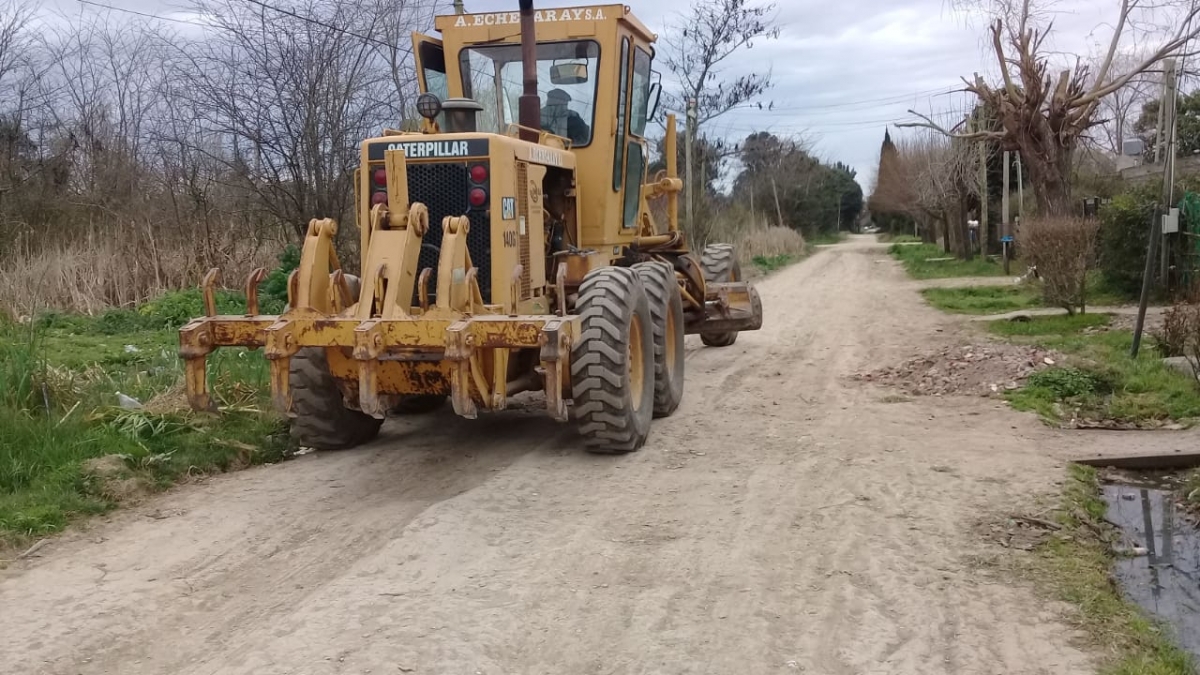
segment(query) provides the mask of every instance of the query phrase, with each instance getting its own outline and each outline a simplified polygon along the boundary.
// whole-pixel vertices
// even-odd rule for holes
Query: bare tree
[[[678,91],[663,93],[668,109],[683,110],[688,99],[696,100],[699,127],[737,107],[753,101],[769,89],[771,76],[769,71],[728,77],[722,77],[728,60],[741,50],[752,48],[755,41],[778,38],[779,29],[773,25],[774,4],[753,5],[744,0],[698,0],[687,12],[670,25],[663,38],[662,58],[667,68],[678,81]]]
[[[1117,155],[1124,155],[1124,140],[1132,135],[1135,123],[1145,102],[1154,97],[1160,84],[1159,80],[1146,72],[1137,74],[1124,85],[1102,99],[1098,109],[1101,133],[1094,135],[1093,142],[1102,148]],[[1118,72],[1127,73],[1146,57],[1143,53],[1134,53],[1121,53],[1114,57],[1114,69]]]
[[[284,14],[262,6],[230,0],[200,0],[196,9],[213,18],[212,36],[189,48],[175,94],[190,105],[205,142],[193,146],[241,176],[241,182],[279,222],[299,233],[312,217],[347,217],[352,190],[352,170],[358,161],[358,142],[379,133],[383,125],[398,123],[402,113],[391,79],[381,67],[376,50],[382,42],[371,37],[379,18],[363,15],[353,3],[311,1]]]
[[[1032,0],[983,0],[993,17],[990,27],[991,43],[1001,77],[1000,84],[989,84],[979,76],[973,81],[966,80],[966,90],[976,94],[995,124],[994,128],[954,135],[920,113],[909,111],[924,121],[904,126],[922,126],[967,139],[999,141],[1004,149],[1020,151],[1041,215],[1063,215],[1071,211],[1071,159],[1084,134],[1101,121],[1098,113],[1103,100],[1169,56],[1187,53],[1189,44],[1200,31],[1200,22],[1194,21],[1200,7],[1191,0],[1186,3],[1150,4],[1144,0],[1118,0],[1110,41],[1094,72],[1078,58],[1053,72],[1052,53],[1046,41],[1053,28]],[[1147,50],[1147,55],[1122,69],[1118,57],[1136,36],[1159,35],[1155,46]],[[1151,18],[1171,15],[1165,24],[1152,25]]]

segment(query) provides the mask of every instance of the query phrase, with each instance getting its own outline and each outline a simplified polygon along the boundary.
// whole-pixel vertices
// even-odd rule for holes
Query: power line
[[[209,26],[207,24],[181,19],[151,14],[129,9],[96,2],[89,0],[77,0],[80,4],[98,7],[109,10],[126,13],[157,20],[200,26]]]
[[[276,7],[260,0],[244,0],[276,12],[284,14],[303,21],[317,25],[366,42],[393,49],[397,46],[368,36],[364,36],[328,23],[309,17],[304,16],[283,8]]]
[[[937,95],[947,95],[961,90],[955,89],[940,88],[915,92],[908,94],[900,94],[884,97],[819,105],[803,106],[775,106],[769,109],[763,107],[762,112],[799,112],[813,110],[825,110],[876,104],[897,103]],[[757,105],[752,105],[748,108],[757,108]]]

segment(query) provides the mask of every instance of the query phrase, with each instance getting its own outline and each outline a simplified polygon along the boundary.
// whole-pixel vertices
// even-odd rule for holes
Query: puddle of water
[[[1118,558],[1115,568],[1115,575],[1126,594],[1139,606],[1174,629],[1176,644],[1200,660],[1200,530],[1176,509],[1169,492],[1149,484],[1110,484],[1103,487],[1103,495],[1108,507],[1106,518],[1123,531],[1125,548],[1138,547],[1139,556]]]

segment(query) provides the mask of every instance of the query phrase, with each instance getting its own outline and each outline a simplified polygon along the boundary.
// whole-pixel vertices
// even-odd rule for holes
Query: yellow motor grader
[[[706,346],[731,346],[740,331],[760,329],[763,311],[756,291],[742,279],[734,249],[728,244],[711,244],[698,254],[690,250],[679,227],[675,119],[667,117],[664,171],[648,180],[646,128],[660,92],[651,72],[655,36],[622,5],[533,10],[532,0],[520,0],[520,11],[440,16],[434,22],[443,39],[413,35],[420,91],[420,132],[387,131],[361,143],[361,163],[355,174],[356,221],[360,232],[360,273],[343,271],[333,246],[338,223],[324,218],[309,222],[298,267],[289,279],[288,308],[279,316],[259,315],[256,290],[266,271],[254,270],[246,281],[246,315],[216,315],[214,297],[217,269],[204,277],[206,312],[179,331],[189,401],[196,409],[213,409],[206,382],[206,356],[219,346],[262,347],[269,362],[273,403],[291,418],[292,431],[302,445],[323,449],[347,448],[375,437],[387,412],[428,412],[449,400],[460,417],[505,409],[509,397],[525,391],[544,391],[546,410],[560,422],[574,417],[587,450],[604,453],[634,452],[647,441],[652,417],[670,416],[681,403],[684,384],[684,334],[698,334]],[[655,219],[648,204],[665,198],[666,218]]]

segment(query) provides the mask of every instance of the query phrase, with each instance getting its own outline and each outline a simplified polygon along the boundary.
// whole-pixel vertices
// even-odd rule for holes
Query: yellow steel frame
[[[326,348],[331,364],[344,362],[347,352],[357,366],[357,399],[347,402],[379,418],[387,412],[386,395],[437,393],[438,382],[427,377],[429,360],[440,361],[448,374],[450,394],[456,413],[474,419],[479,409],[498,410],[507,406],[509,357],[513,350],[538,349],[548,413],[562,422],[568,417],[564,393],[569,390],[569,355],[580,330],[580,317],[568,315],[519,315],[514,298],[509,308],[485,307],[466,244],[470,221],[464,217],[445,217],[438,271],[437,303],[430,308],[427,299],[427,274],[415,275],[422,236],[428,231],[428,212],[423,204],[408,202],[405,158],[400,148],[386,152],[389,205],[408,205],[395,211],[385,204],[374,205],[370,213],[368,248],[364,253],[364,276],[356,303],[332,246],[338,224],[329,219],[310,221],[303,246],[300,265],[289,280],[290,310],[279,316],[258,315],[256,288],[266,270],[254,270],[246,281],[247,307],[246,315],[216,315],[214,290],[219,277],[215,268],[206,275],[203,286],[206,313],[180,330],[180,353],[185,362],[186,386],[190,403],[196,409],[213,409],[206,381],[206,357],[219,346],[263,347],[269,361],[273,401],[279,410],[290,413],[289,360],[305,347]],[[405,368],[403,356],[421,355],[401,377],[379,377],[384,368]],[[420,301],[418,308],[408,305],[416,287]]]

